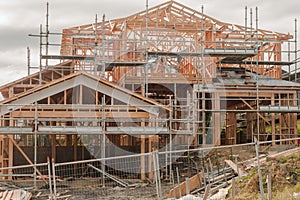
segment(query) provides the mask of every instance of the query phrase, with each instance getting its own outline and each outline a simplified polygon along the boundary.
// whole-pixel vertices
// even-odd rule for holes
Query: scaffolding
[[[39,71],[31,75],[30,52],[28,48],[28,76],[0,87],[1,92],[5,99],[0,102],[1,125],[0,129],[2,150],[1,155],[2,167],[13,166],[13,146],[46,146],[51,148],[51,157],[56,158],[56,146],[62,146],[73,151],[73,160],[79,160],[78,148],[82,148],[82,159],[86,158],[85,149],[89,150],[91,156],[105,158],[118,154],[109,146],[116,146],[127,151],[144,153],[162,149],[171,151],[199,146],[230,145],[253,142],[255,137],[260,141],[273,141],[274,146],[276,140],[297,138],[297,115],[299,111],[298,99],[300,86],[297,82],[297,21],[295,21],[295,36],[258,29],[258,12],[256,8],[255,29],[253,23],[253,12],[250,8],[250,28],[248,24],[248,7],[245,8],[245,26],[225,23],[205,15],[203,7],[201,12],[194,10],[174,1],[170,1],[151,8],[147,6],[146,10],[128,17],[114,20],[106,20],[104,14],[101,22],[95,17],[95,23],[64,29],[62,33],[50,33],[48,21],[49,9],[47,3],[46,32],[40,27],[40,35],[34,35],[40,38],[40,58]],[[61,44],[51,44],[48,39],[53,36],[61,36]],[[60,47],[60,55],[49,55],[49,47]],[[282,71],[283,66],[288,67],[288,81],[283,80],[286,76]],[[295,144],[297,140],[288,140],[279,144]],[[59,62],[51,66],[52,60]],[[295,71],[294,79],[290,74]]]

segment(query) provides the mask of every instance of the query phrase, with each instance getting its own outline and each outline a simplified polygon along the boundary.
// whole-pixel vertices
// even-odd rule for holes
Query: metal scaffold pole
[[[36,169],[37,161],[37,146],[38,148],[37,137],[38,121],[38,104],[39,103],[35,102],[35,106],[34,119],[34,188],[37,189],[37,167]]]
[[[43,34],[42,31],[42,24],[40,24],[40,36],[39,34],[40,42],[40,56],[39,60],[40,58],[39,63],[39,85],[43,84],[42,83],[42,73],[41,75],[42,67],[42,41],[43,43],[42,34]]]
[[[295,19],[295,82],[299,81],[298,80],[297,73],[298,68],[297,70],[298,66],[297,68],[297,57],[298,49],[297,44],[298,46],[297,41],[297,33],[298,35],[297,26],[297,19]]]
[[[205,69],[204,54],[205,46],[204,48],[205,42],[205,32],[204,27],[205,29],[204,20],[204,7],[202,4],[201,11],[202,15],[202,19],[201,38],[201,47],[202,45],[201,54],[201,63],[202,69],[201,84],[202,94],[201,92],[202,108],[202,144],[206,144],[206,132],[205,115],[206,115],[205,112]]]
[[[95,42],[94,58],[94,75],[97,75],[97,70],[98,60],[97,56],[98,46],[98,18],[96,13],[95,20],[95,39],[94,44]]]
[[[49,49],[49,2],[47,2],[46,17],[46,34],[45,32],[46,40],[46,45],[45,54],[48,55]],[[48,59],[46,59],[46,68],[48,68]]]
[[[169,161],[170,166],[169,164],[169,170],[171,174],[172,168],[172,148],[173,150],[172,145],[173,145],[172,141],[173,143],[172,138],[172,126],[173,120],[172,122],[173,116],[173,105],[171,95],[169,98],[170,111],[169,114],[169,153],[170,151],[169,156],[170,163]]]
[[[30,61],[30,49],[31,48],[27,47],[27,63],[28,77],[30,74],[30,64],[31,66]]]
[[[145,58],[146,62],[145,67],[145,92],[144,92],[146,97],[148,97],[148,34],[149,12],[148,14],[149,8],[149,4],[148,0],[146,0],[146,26],[145,43]]]
[[[247,28],[248,24],[248,8],[249,7],[245,6],[245,49],[246,47],[246,42],[247,38],[248,26]]]
[[[257,50],[256,67],[256,92],[257,114],[256,112],[257,116],[257,141],[255,142],[256,146],[256,153],[258,165],[259,184],[261,196],[261,200],[264,200],[264,190],[263,186],[262,177],[260,166],[259,159],[260,133],[260,123],[259,104],[259,72],[258,57],[258,53],[259,49],[258,48],[259,44],[258,35],[258,7],[256,7],[256,46]]]
[[[105,70],[106,66],[104,65],[106,65],[105,54],[106,49],[105,48],[106,43],[105,32],[105,14],[103,14],[102,21],[102,69],[101,74],[102,72],[101,77],[104,78],[105,78]],[[96,74],[97,72],[97,67],[96,69]]]
[[[290,51],[291,47],[290,40],[288,42],[288,62],[290,62],[291,58],[291,52]],[[291,65],[289,65],[288,68],[288,80],[291,81]],[[287,34],[290,35],[290,33]]]
[[[101,125],[102,129],[101,128],[102,135],[101,144],[102,142],[101,149],[101,159],[105,159],[106,155],[106,143],[105,126],[106,120],[105,105],[106,107],[105,100],[105,94],[102,99],[102,121]],[[102,172],[105,172],[105,160],[102,160],[101,168]],[[102,186],[105,187],[105,173],[102,173]]]

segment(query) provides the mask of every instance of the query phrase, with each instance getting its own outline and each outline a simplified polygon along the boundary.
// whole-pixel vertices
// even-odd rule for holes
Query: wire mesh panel
[[[256,155],[252,153],[253,145],[252,143],[242,146],[237,146],[233,145],[226,147],[209,147],[193,149],[178,150],[163,152],[159,152],[160,177],[162,182],[169,182],[172,187],[168,192],[168,198],[179,198],[189,193],[197,194],[204,191],[209,184],[211,188],[211,191],[216,192],[220,187],[225,187],[228,183],[227,181],[238,175],[236,173],[228,163],[232,163],[237,166],[237,170],[242,170],[243,166],[243,162],[254,157]]]
[[[235,177],[239,176],[245,171],[245,167],[256,161],[257,157],[252,143],[247,144],[197,148],[197,149],[176,150],[163,152],[156,151],[149,153],[89,160],[67,163],[54,164],[55,186],[57,196],[64,195],[70,195],[75,198],[82,199],[131,199],[152,199],[179,198],[189,193],[196,194],[201,194],[210,186],[210,193],[217,192],[220,188],[228,186],[228,181]],[[269,146],[261,146],[262,151]]]
[[[118,199],[131,197],[135,199],[157,199],[157,187],[155,183],[157,182],[156,175],[157,171],[153,170],[158,168],[154,166],[154,158],[153,153],[148,153],[144,154],[108,158],[102,159],[97,159],[73,162],[65,163],[58,163],[53,165],[55,175],[55,190],[56,196],[66,195],[70,195],[75,198],[82,199],[101,199],[118,197]]]
[[[22,189],[28,191],[36,191],[38,190],[42,192],[47,196],[52,194],[51,171],[51,169],[50,162],[46,163],[44,163],[33,165],[28,165],[16,166],[12,167],[0,168],[0,179],[3,181],[0,181],[1,189],[2,190],[9,190]]]

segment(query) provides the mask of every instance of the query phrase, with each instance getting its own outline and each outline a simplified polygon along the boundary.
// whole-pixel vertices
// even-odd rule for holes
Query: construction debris
[[[220,189],[228,186],[231,178],[237,175],[240,177],[246,174],[238,163],[228,160],[220,162],[216,151],[216,163],[212,162],[212,157],[208,157],[209,163],[204,159],[204,148],[225,145],[237,146],[250,143],[255,138],[264,143],[296,145],[297,137],[300,85],[296,73],[293,79],[289,73],[288,81],[283,81],[282,66],[290,67],[298,63],[296,27],[294,41],[292,35],[258,29],[258,9],[254,21],[251,9],[251,27],[247,27],[247,8],[246,13],[245,26],[222,22],[177,2],[171,0],[141,12],[114,20],[107,20],[104,15],[101,23],[96,17],[95,22],[66,29],[60,34],[49,33],[48,14],[48,3],[46,18],[46,30],[40,29],[40,64],[38,73],[31,74],[30,55],[28,55],[28,76],[4,85],[0,87],[0,93],[4,99],[0,101],[0,166],[7,168],[0,170],[4,180],[21,182],[30,178],[36,187],[40,178],[46,185],[39,189],[49,189],[52,196],[52,188],[56,199],[68,199],[71,194],[60,192],[65,188],[76,190],[82,186],[90,196],[92,186],[98,193],[100,187],[107,186],[106,181],[119,186],[127,192],[138,189],[143,184],[128,184],[129,178],[156,183],[156,191],[158,199],[162,199],[161,177],[167,177],[174,182],[173,170],[176,165],[178,184],[173,189],[167,188],[165,193],[170,198],[194,199],[199,198],[188,194],[205,190],[204,200],[219,190],[214,199],[222,199],[228,193],[228,189]],[[1,199],[30,199],[32,194],[17,188],[5,188],[1,194]],[[288,155],[299,152],[300,148],[264,158],[261,163],[265,163],[270,159]],[[60,46],[60,55],[48,55],[48,46]],[[47,155],[53,158],[52,164],[38,166],[32,160],[42,162]],[[286,183],[288,178],[292,180],[299,174],[282,174],[274,169]],[[61,36],[61,45],[49,43],[49,36]],[[201,152],[201,161],[189,153],[191,149]],[[250,177],[249,183],[253,188],[257,186],[257,177]],[[88,164],[95,162],[85,160],[101,158],[101,166]],[[188,177],[180,182],[178,168]],[[112,194],[122,191],[119,187],[113,189]],[[295,50],[291,51],[289,44],[294,42]],[[286,60],[294,52],[294,61]],[[48,66],[49,59],[57,60]],[[65,178],[61,183],[56,175]],[[45,197],[39,192],[35,197]],[[18,167],[29,163],[30,167]],[[108,195],[105,191],[98,196]],[[143,200],[146,190],[142,190]],[[255,30],[252,22],[256,21]],[[150,198],[154,192],[150,190]],[[184,156],[186,161],[180,161]],[[151,152],[160,152],[152,155]],[[251,167],[257,164],[252,162]]]
[[[88,166],[99,172],[103,174],[110,179],[114,181],[124,187],[128,188],[132,187],[136,187],[139,185],[137,184],[129,184],[126,182],[112,175],[102,171],[103,170],[101,170],[97,168],[92,165],[88,164]]]
[[[210,197],[209,200],[224,200],[226,197],[230,188],[232,187],[230,185],[229,187],[223,188],[220,189],[218,193],[215,194]]]
[[[268,156],[264,158],[260,159],[260,163],[263,164],[267,162],[269,160],[275,159],[283,156],[289,156],[296,153],[300,152],[300,147],[296,148],[295,148],[284,151],[274,154]],[[249,169],[253,167],[257,166],[257,160],[253,162],[252,161],[247,165],[246,169]]]
[[[18,189],[17,190],[13,190],[9,191],[7,190],[3,192],[0,193],[0,200],[30,200],[32,196],[32,194],[31,193],[24,190]]]
[[[233,170],[235,173],[236,174],[240,177],[246,174],[246,172],[245,172],[240,168],[238,168],[237,164],[234,163],[230,160],[225,160],[225,163],[229,165]]]
[[[296,153],[300,152],[300,147],[292,149],[291,149],[278,153],[268,156],[268,158],[277,158],[283,156],[289,156]]]
[[[199,197],[189,194],[185,196],[180,198],[179,200],[203,200],[203,198],[201,197]]]
[[[299,167],[300,167],[299,163],[300,159],[298,152],[299,152],[299,148],[293,149],[274,154],[266,159],[264,158],[260,159],[260,162],[263,163],[261,168],[262,176],[262,180],[272,180],[272,182],[264,185],[264,190],[271,192],[274,199],[286,199],[284,198],[290,199],[292,194],[300,192],[299,188],[300,188],[299,182],[300,180]],[[254,166],[250,169],[248,169],[248,175],[238,179],[236,179],[236,197],[242,196],[244,200],[245,199],[257,199],[260,190],[258,186],[259,182],[259,178],[257,170]],[[277,196],[279,198],[274,198]]]
[[[187,178],[186,181],[182,182],[181,184],[170,190],[168,197],[170,198],[177,197],[175,198],[180,198],[180,195],[184,196],[184,195],[188,194],[192,191],[196,189],[201,187],[202,178],[203,176],[203,172],[201,172],[197,174],[190,178]]]

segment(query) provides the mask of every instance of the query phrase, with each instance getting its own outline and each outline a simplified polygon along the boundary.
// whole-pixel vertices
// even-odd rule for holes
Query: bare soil
[[[294,198],[292,194],[300,192],[300,154],[295,154],[287,157],[281,157],[277,159],[269,159],[267,163],[261,166],[263,184],[265,196],[267,197],[268,190],[267,189],[267,176],[271,176],[272,184],[272,194],[274,200],[291,199],[300,199],[298,198]],[[259,179],[258,175],[257,166],[248,171],[248,175],[244,177],[239,178],[236,182],[237,200],[246,200],[259,199],[260,195],[259,184]]]

